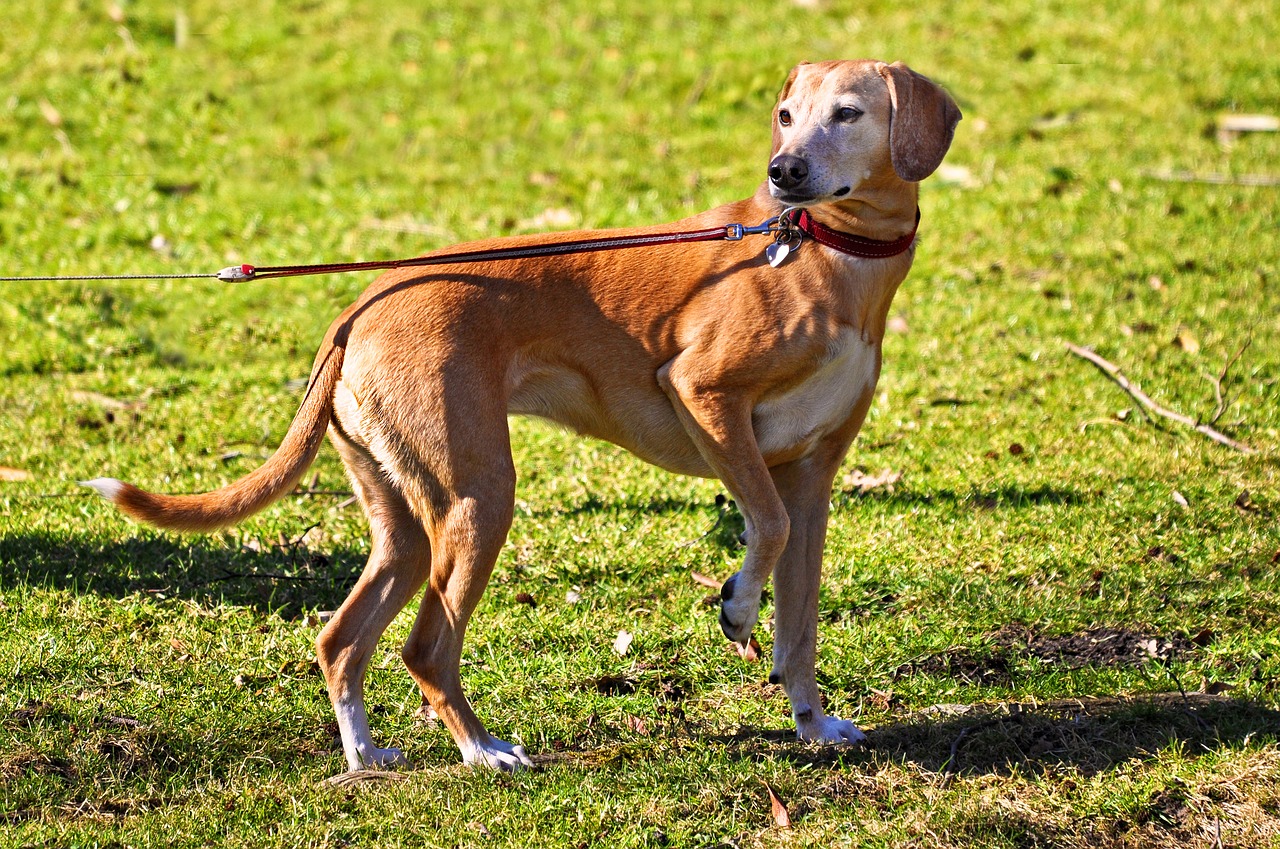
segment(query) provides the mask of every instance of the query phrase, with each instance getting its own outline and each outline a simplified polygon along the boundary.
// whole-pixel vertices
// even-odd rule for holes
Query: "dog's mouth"
[[[770,186],[771,193],[774,198],[790,206],[802,208],[840,199],[850,194],[851,186],[843,186],[832,192],[821,195],[805,194],[783,191],[774,186]]]

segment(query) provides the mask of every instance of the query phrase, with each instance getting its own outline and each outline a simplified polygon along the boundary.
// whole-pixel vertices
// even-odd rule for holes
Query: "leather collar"
[[[814,220],[805,209],[801,209],[795,220],[795,226],[819,243],[838,251],[852,256],[871,259],[893,257],[905,252],[910,248],[915,239],[920,219],[920,211],[917,207],[915,222],[911,231],[898,239],[887,241],[874,240],[845,233],[826,226]]]

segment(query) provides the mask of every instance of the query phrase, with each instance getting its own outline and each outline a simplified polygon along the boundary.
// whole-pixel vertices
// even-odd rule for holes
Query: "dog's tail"
[[[277,450],[261,467],[223,488],[204,494],[177,496],[150,493],[130,484],[111,478],[100,478],[84,482],[129,516],[157,527],[183,531],[209,531],[235,523],[261,510],[294,488],[315,459],[332,415],[334,389],[341,371],[344,350],[341,346],[333,346],[324,354],[303,401]]]

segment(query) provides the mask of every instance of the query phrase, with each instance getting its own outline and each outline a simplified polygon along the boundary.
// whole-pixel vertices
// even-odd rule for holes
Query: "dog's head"
[[[781,91],[774,114],[773,147],[768,173],[771,196],[793,206],[809,206],[855,196],[859,185],[872,180],[894,179],[910,182],[920,182],[938,167],[949,147],[961,112],[950,96],[941,87],[900,63],[865,61],[802,63],[793,69]]]

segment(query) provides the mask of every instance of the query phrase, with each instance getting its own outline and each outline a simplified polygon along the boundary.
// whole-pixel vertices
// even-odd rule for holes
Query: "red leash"
[[[736,241],[748,234],[773,232],[778,219],[771,219],[755,228],[734,224],[693,231],[637,236],[604,237],[521,247],[442,253],[396,260],[262,267],[243,265],[224,269],[216,275],[219,280],[243,281],[268,278],[466,263],[500,261],[667,244],[722,240]]]
[[[766,252],[770,265],[779,266],[801,243],[806,236],[828,247],[852,256],[873,259],[895,256],[909,249],[915,238],[920,216],[917,208],[915,225],[907,235],[892,241],[871,240],[838,231],[814,221],[806,209],[790,208],[756,226],[731,224],[692,231],[643,235],[600,237],[519,247],[440,253],[395,260],[259,267],[248,264],[227,267],[214,274],[83,275],[16,277],[0,277],[0,282],[80,280],[169,279],[210,277],[229,282],[244,282],[257,279],[481,262],[489,262],[671,244],[713,241],[738,241],[749,235],[773,234],[776,239]]]
[[[247,264],[225,268],[216,275],[217,279],[236,282],[280,277],[376,270],[559,256],[578,253],[672,244],[712,241],[739,241],[747,235],[775,234],[775,245],[786,246],[781,258],[774,260],[774,254],[770,253],[770,263],[778,266],[805,236],[845,254],[862,258],[887,258],[905,252],[914,242],[920,218],[918,208],[913,229],[901,238],[889,241],[878,241],[840,232],[816,222],[805,209],[788,209],[778,216],[753,227],[733,224],[692,231],[633,236],[603,237],[520,247],[441,253],[397,260],[259,267]]]

